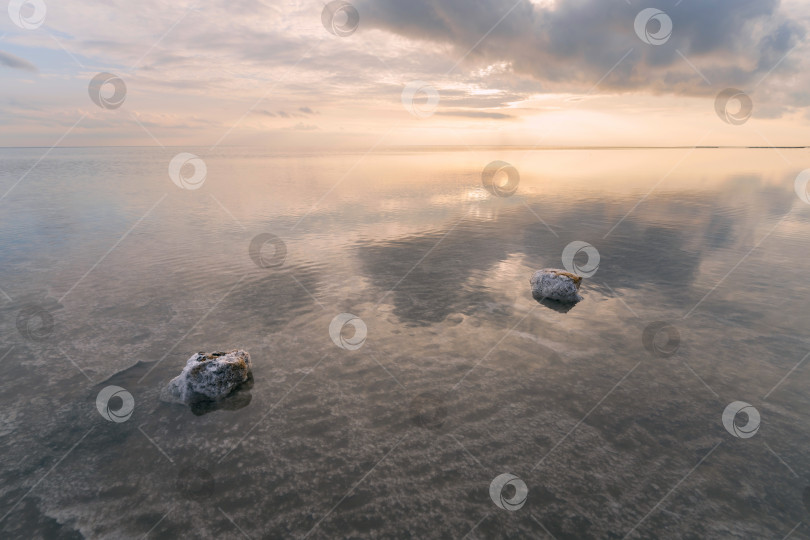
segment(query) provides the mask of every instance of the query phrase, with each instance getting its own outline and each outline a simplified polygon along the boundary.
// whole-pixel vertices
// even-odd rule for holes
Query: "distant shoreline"
[[[653,146],[543,146],[485,145],[481,146],[471,145],[437,145],[435,146],[401,146],[381,147],[368,153],[381,153],[395,151],[447,151],[498,150],[532,151],[555,150],[643,150],[694,149],[808,149],[810,146],[735,146],[715,145]],[[161,148],[156,145],[90,145],[86,146],[0,146],[0,150],[41,149],[92,149],[115,148]],[[293,153],[330,152],[342,153],[367,152],[365,148],[349,149],[278,149],[279,152]],[[208,148],[204,145],[167,145],[162,148],[182,148],[180,149]],[[219,148],[253,148],[267,150],[271,147],[261,146],[235,145],[229,146],[223,145]]]

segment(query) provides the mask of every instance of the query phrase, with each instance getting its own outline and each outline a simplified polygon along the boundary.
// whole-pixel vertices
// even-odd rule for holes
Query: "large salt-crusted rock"
[[[208,354],[202,352],[194,354],[188,361],[181,374],[171,380],[161,393],[161,400],[178,403],[191,404],[201,400],[218,400],[226,397],[239,386],[250,378],[252,368],[249,353],[243,350],[235,350],[230,352],[216,352]]]
[[[573,304],[578,302],[583,299],[578,293],[578,291],[582,278],[576,275],[563,270],[553,269],[545,269],[537,271],[531,278],[530,281],[532,288],[532,293],[535,298],[539,300],[549,299],[568,304]]]

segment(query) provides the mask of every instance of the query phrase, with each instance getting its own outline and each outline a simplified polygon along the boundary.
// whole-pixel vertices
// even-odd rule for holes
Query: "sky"
[[[248,0],[164,1],[9,0],[7,14],[0,13],[0,147],[39,146],[149,145],[217,148],[235,145],[254,145],[281,150],[371,150],[391,147],[437,145],[553,147],[560,146],[687,146],[700,145],[799,146],[810,144],[809,0],[362,0],[329,2]]]

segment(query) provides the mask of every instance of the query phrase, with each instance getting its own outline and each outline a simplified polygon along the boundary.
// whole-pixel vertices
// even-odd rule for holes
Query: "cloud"
[[[3,51],[0,51],[0,65],[10,68],[23,70],[37,73],[38,69],[35,65],[24,59]]]
[[[435,114],[443,116],[453,116],[473,118],[500,119],[510,119],[515,117],[507,114],[479,111],[440,111]]]
[[[238,125],[227,139],[250,138],[254,130],[277,130],[279,139],[291,139],[290,123],[319,124],[326,144],[372,144],[396,116],[402,115],[401,92],[407,82],[421,79],[438,88],[441,98],[437,114],[416,131],[394,135],[409,143],[421,143],[438,126],[460,118],[499,121],[510,130],[463,134],[463,138],[516,143],[572,110],[585,111],[594,122],[575,124],[567,120],[565,133],[554,130],[554,137],[580,145],[578,129],[589,144],[598,135],[647,143],[650,132],[671,145],[674,137],[691,144],[705,131],[695,123],[685,127],[685,110],[703,123],[714,122],[713,98],[723,87],[737,87],[751,93],[758,119],[783,118],[785,128],[762,132],[778,145],[800,139],[810,101],[810,82],[803,26],[810,21],[810,3],[802,0],[686,0],[655,3],[672,17],[674,30],[670,41],[658,47],[641,42],[632,26],[637,13],[655,1],[564,0],[350,0],[362,14],[360,31],[344,39],[333,37],[321,25],[320,10],[294,0],[265,3],[209,1],[203,10],[189,10],[189,4],[150,0],[101,4],[78,0],[69,5],[49,4],[49,27],[71,53],[93,69],[80,69],[46,32],[12,32],[7,40],[43,71],[34,93],[25,77],[0,88],[0,102],[13,98],[50,111],[76,111],[88,106],[86,82],[99,70],[122,75],[134,93],[126,107],[139,106],[167,125],[161,141],[177,123],[174,117],[210,116],[212,126],[231,125],[247,111],[253,110],[251,120]],[[61,134],[50,132],[47,122],[10,109],[6,113],[32,134],[28,144],[49,144]],[[174,135],[207,145],[223,135],[204,130],[192,135],[184,127]],[[2,54],[0,67],[35,70],[21,59]],[[608,114],[634,125],[632,130],[606,128]],[[578,106],[558,96],[586,96]],[[712,81],[708,85],[679,52]],[[146,136],[135,124],[129,138]],[[679,127],[676,135],[661,125]],[[679,99],[683,94],[701,99]]]
[[[672,20],[674,29],[668,42],[660,46],[646,44],[635,34],[634,21],[639,11],[650,6],[650,2],[635,3],[631,6],[602,0],[572,0],[538,4],[523,0],[481,0],[474,3],[464,0],[361,0],[358,4],[365,26],[383,29],[409,38],[451,45],[454,54],[468,64],[490,65],[499,62],[507,62],[515,74],[527,76],[543,83],[544,91],[584,91],[598,83],[601,90],[626,91],[644,90],[653,92],[698,95],[716,93],[717,86],[744,86],[764,76],[796,45],[804,40],[805,29],[779,10],[780,0],[687,0],[665,9]],[[796,60],[788,59],[781,62],[780,69],[797,70]],[[713,83],[709,86],[681,55],[685,56]]]
[[[290,111],[280,110],[276,112],[270,111],[266,109],[261,109],[253,111],[253,114],[270,117],[290,118],[295,117],[303,117],[310,115],[317,114],[317,112],[308,107],[301,107],[296,110]]]
[[[299,122],[299,123],[289,128],[289,129],[299,131],[313,131],[321,129],[318,126],[310,124],[305,124],[301,122]]]

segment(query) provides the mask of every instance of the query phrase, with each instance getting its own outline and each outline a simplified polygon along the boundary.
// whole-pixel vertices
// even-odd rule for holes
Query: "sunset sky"
[[[0,109],[2,146],[172,145],[183,146],[256,145],[281,149],[367,149],[406,145],[512,145],[530,146],[810,145],[810,77],[807,29],[810,24],[810,1],[761,0],[355,0],[352,4],[360,18],[357,30],[345,36],[334,35],[323,26],[323,2],[220,0],[196,3],[184,1],[38,2],[47,9],[42,23],[35,3],[16,0],[0,18]],[[87,87],[98,72],[118,75],[126,85],[125,102],[118,108],[104,108],[91,101]],[[730,86],[750,96],[754,114],[737,126],[723,121],[715,110],[716,95]],[[643,26],[652,44],[636,32],[639,12],[652,6],[672,21],[671,36],[656,18]],[[415,115],[403,103],[403,90],[419,80]],[[425,92],[438,94],[438,105],[431,107]],[[740,104],[732,100],[729,111],[733,115]]]

